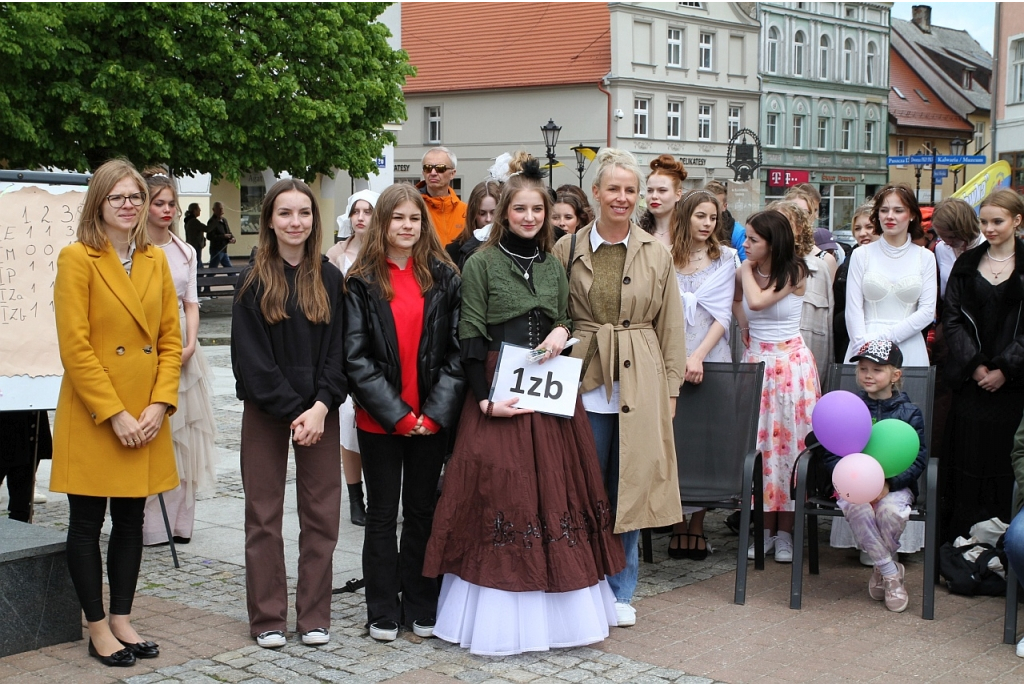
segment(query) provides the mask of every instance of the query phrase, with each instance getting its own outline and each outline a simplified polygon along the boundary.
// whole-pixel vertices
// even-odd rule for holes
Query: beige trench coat
[[[598,337],[598,350],[584,376],[581,393],[604,385],[610,394],[615,362],[614,340],[618,339],[619,351],[620,408],[619,419],[620,449],[619,488],[614,533],[674,524],[682,519],[670,399],[677,396],[685,373],[686,354],[683,312],[671,255],[659,242],[634,224],[631,228],[624,268],[619,324],[599,326],[594,323],[589,294],[594,278],[590,237],[594,223],[578,231],[569,287],[569,308],[578,342],[572,349],[573,356],[584,358],[594,336]],[[565,265],[569,257],[571,236],[564,236],[553,249],[556,257]]]

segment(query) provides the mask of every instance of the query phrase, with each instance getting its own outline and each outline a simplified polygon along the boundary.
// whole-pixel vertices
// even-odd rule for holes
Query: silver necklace
[[[497,245],[508,255],[513,258],[513,262],[521,269],[523,269],[523,274],[524,279],[529,280],[530,278],[529,270],[534,262],[539,256],[540,252],[538,247],[534,255],[528,258],[514,253],[507,249],[500,243]],[[523,268],[518,259],[529,259],[529,262],[525,268]]]
[[[1003,263],[1007,261],[1015,256],[1015,252],[1011,252],[1007,257],[1000,259],[994,257],[991,253],[991,247],[986,251],[986,255],[991,261]]]
[[[767,279],[771,276],[769,274],[765,274],[760,271],[759,267],[755,266],[755,270],[757,274],[763,278]]]

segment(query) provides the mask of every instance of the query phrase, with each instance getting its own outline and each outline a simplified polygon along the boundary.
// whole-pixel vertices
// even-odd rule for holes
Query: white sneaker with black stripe
[[[330,640],[330,634],[327,628],[316,628],[301,635],[301,642],[304,644],[313,646],[327,644]]]

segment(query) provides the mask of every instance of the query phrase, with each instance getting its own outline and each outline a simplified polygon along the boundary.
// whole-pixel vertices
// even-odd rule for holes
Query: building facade
[[[993,133],[993,142],[997,158],[1009,162],[1012,172],[1012,187],[1020,193],[1024,193],[1024,4],[1000,2],[996,6],[996,40],[994,47],[996,54],[996,76],[993,86],[993,96],[995,127]]]
[[[764,192],[767,200],[784,194],[788,186],[808,181],[821,191],[820,225],[847,237],[854,209],[886,183],[889,29],[891,3],[787,2],[783,3],[760,3],[760,72],[762,79],[760,134],[763,149]]]

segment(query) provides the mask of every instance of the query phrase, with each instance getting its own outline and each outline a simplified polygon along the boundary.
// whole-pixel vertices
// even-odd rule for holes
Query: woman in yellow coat
[[[67,547],[68,567],[88,623],[90,654],[109,666],[131,666],[137,658],[154,658],[160,653],[157,644],[141,639],[129,621],[141,561],[143,514],[147,496],[172,489],[179,483],[169,425],[164,420],[176,404],[182,350],[175,289],[164,252],[150,244],[146,229],[148,201],[144,179],[128,161],[112,159],[98,168],[91,180],[77,232],[77,242],[60,251],[54,290],[54,304],[60,354],[64,369],[54,426],[51,490],[68,494],[70,513]],[[102,562],[98,542],[109,499],[112,526],[107,555],[111,618],[107,623],[102,604]]]

